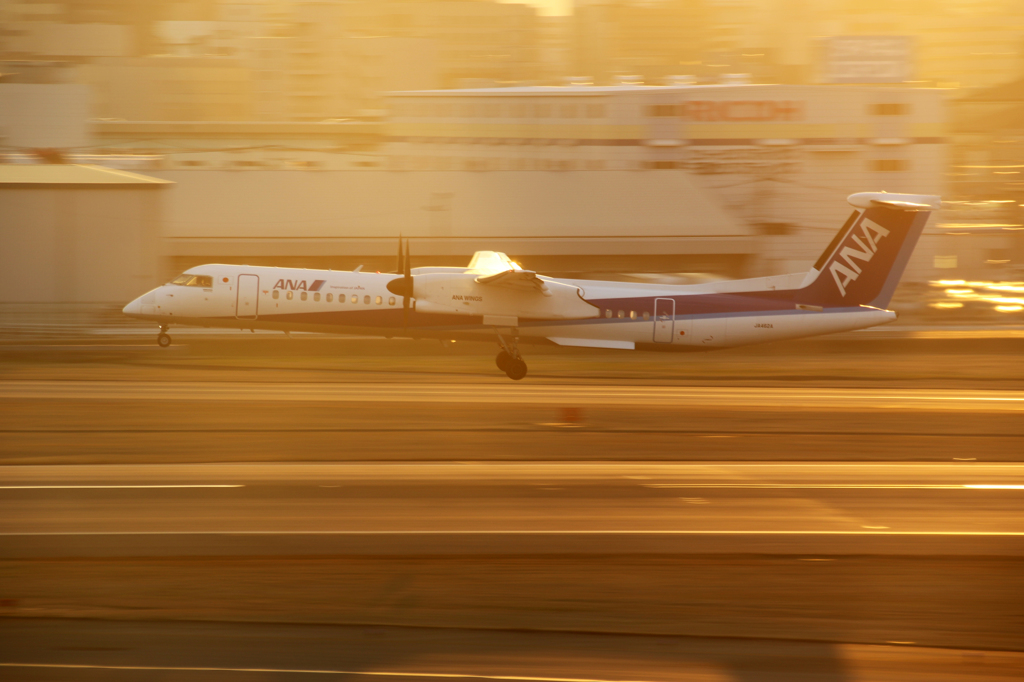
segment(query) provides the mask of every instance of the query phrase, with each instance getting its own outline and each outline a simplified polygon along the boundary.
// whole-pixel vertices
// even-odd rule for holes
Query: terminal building
[[[901,87],[744,85],[643,86],[625,81],[617,86],[570,85],[400,92],[387,95],[388,112],[380,119],[316,122],[184,122],[92,121],[86,128],[92,143],[78,141],[64,161],[112,166],[170,182],[159,195],[158,280],[204,261],[344,269],[393,269],[398,235],[411,239],[414,265],[463,265],[475,250],[503,250],[530,268],[551,274],[600,275],[611,273],[709,273],[726,277],[773,275],[806,270],[850,212],[845,197],[860,190],[941,194],[946,161],[945,108],[941,91]],[[927,238],[907,276],[923,280],[935,275]],[[27,151],[6,154],[8,163],[31,161]],[[16,148],[23,133],[11,123],[9,141]]]
[[[157,124],[107,123],[102,126],[118,149],[125,149],[132,135],[146,140],[157,157],[161,146],[176,150],[154,166],[153,175],[176,182],[167,204],[167,246],[176,268],[204,259],[245,259],[322,267],[389,266],[398,234],[413,238],[414,252],[425,264],[460,263],[478,249],[502,250],[538,269],[555,272],[709,272],[732,277],[790,273],[807,268],[848,215],[846,196],[859,190],[941,194],[946,164],[946,111],[943,91],[902,87],[746,85],[639,86],[626,80],[618,86],[569,85],[399,92],[386,97],[388,115],[381,122],[294,124],[258,141],[256,125],[166,125],[166,145],[154,143]],[[926,239],[916,263],[931,266]]]
[[[485,172],[547,171],[552,173],[633,172],[651,182],[667,173],[678,185],[695,186],[755,234],[775,236],[765,266],[774,271],[788,260],[805,261],[816,256],[822,236],[835,229],[846,215],[845,195],[862,190],[941,194],[946,160],[946,113],[943,91],[932,89],[836,86],[735,85],[651,87],[625,84],[618,86],[539,87],[399,93],[391,95],[387,153],[389,170],[408,172],[442,171]],[[643,235],[643,217],[637,214],[626,229]]]

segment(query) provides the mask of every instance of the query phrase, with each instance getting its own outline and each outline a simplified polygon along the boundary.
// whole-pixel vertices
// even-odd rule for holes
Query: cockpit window
[[[172,280],[171,284],[186,286],[191,286],[205,288],[209,288],[213,286],[213,280],[212,276],[186,274],[182,274]]]

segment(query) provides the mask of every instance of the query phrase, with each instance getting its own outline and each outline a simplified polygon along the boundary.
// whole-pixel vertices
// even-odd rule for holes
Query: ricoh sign
[[[802,121],[805,117],[805,101],[775,100],[696,100],[677,104],[677,115],[684,120],[696,123],[712,123],[775,122]]]

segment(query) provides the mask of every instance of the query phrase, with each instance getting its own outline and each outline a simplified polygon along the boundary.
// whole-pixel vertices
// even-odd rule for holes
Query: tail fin
[[[856,209],[816,263],[796,296],[797,302],[818,306],[850,306],[865,305],[881,308],[887,307],[931,212],[940,208],[941,201],[939,196],[877,193],[857,193],[847,199]]]

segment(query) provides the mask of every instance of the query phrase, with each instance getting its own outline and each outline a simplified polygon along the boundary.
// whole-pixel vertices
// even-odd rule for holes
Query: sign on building
[[[908,36],[837,36],[824,39],[823,47],[822,80],[828,83],[897,83],[910,80],[912,72],[912,38]]]

